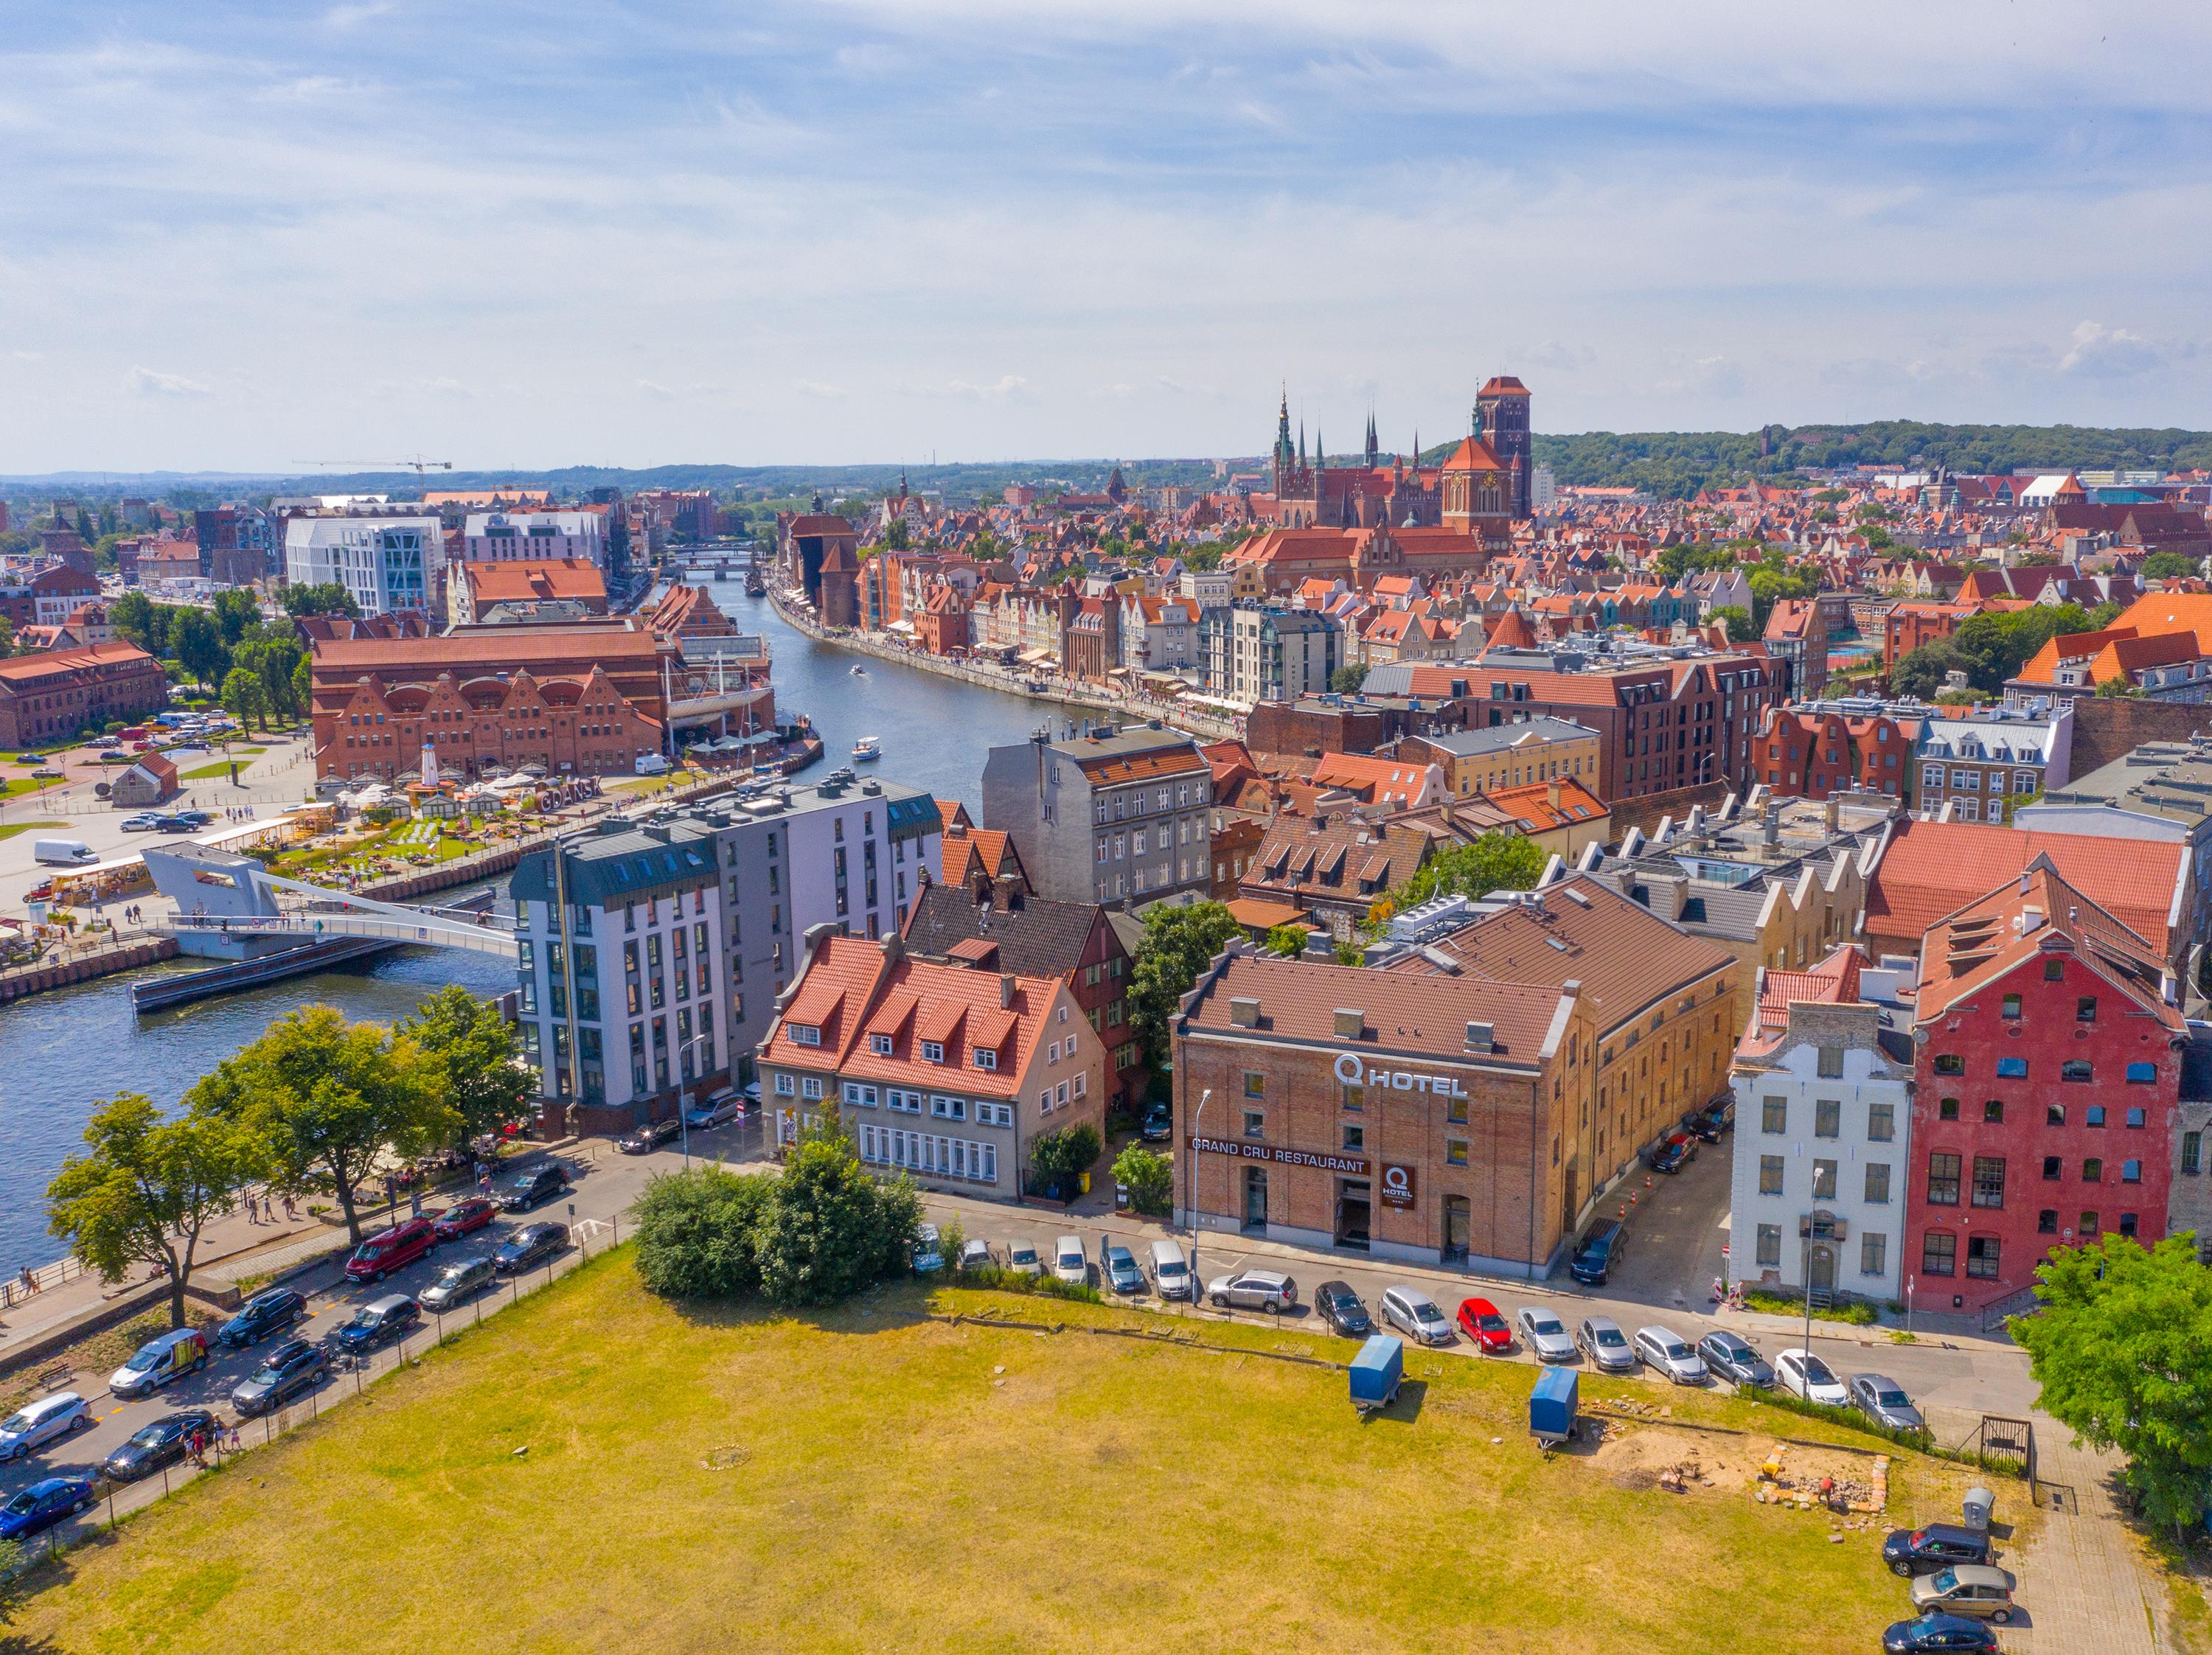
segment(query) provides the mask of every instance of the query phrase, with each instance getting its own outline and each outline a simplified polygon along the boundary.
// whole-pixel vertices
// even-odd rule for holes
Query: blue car
[[[94,1506],[98,1495],[94,1483],[78,1477],[55,1477],[39,1482],[16,1494],[0,1507],[0,1540],[16,1540],[37,1534]]]

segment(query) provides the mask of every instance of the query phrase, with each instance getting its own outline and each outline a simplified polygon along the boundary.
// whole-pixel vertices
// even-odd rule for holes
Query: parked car
[[[310,1312],[305,1297],[290,1288],[270,1288],[246,1300],[237,1312],[216,1331],[216,1344],[228,1349],[242,1349],[259,1343],[262,1340],[301,1321]]]
[[[1297,1290],[1294,1280],[1281,1272],[1255,1270],[1216,1277],[1207,1286],[1208,1300],[1217,1306],[1283,1311],[1291,1308],[1297,1303]]]
[[[427,1216],[405,1220],[362,1242],[345,1264],[343,1273],[349,1281],[359,1283],[374,1283],[428,1255],[440,1244],[434,1222]]]
[[[1573,1337],[1555,1313],[1545,1306],[1531,1305],[1521,1306],[1516,1319],[1523,1342],[1540,1362],[1571,1362],[1577,1359],[1577,1347]]]
[[[1931,1614],[1891,1624],[1884,1632],[1882,1645],[1884,1655],[1926,1655],[1930,1652],[1996,1651],[1999,1646],[1996,1634],[1983,1622],[1949,1614]]]
[[[1688,1162],[1695,1159],[1698,1150],[1698,1142],[1695,1137],[1686,1131],[1677,1129],[1645,1153],[1646,1162],[1654,1172],[1670,1174],[1680,1172]]]
[[[42,1531],[93,1506],[98,1498],[94,1484],[82,1477],[53,1477],[32,1484],[0,1506],[0,1540],[19,1540]]]
[[[127,832],[153,831],[159,826],[160,816],[150,813],[141,813],[124,819],[120,825],[123,831]]]
[[[677,1138],[684,1129],[684,1122],[674,1115],[663,1119],[638,1125],[616,1139],[616,1148],[623,1154],[643,1154]]]
[[[184,1375],[196,1371],[209,1360],[209,1344],[204,1336],[196,1329],[185,1329],[161,1334],[141,1347],[109,1379],[109,1391],[117,1397],[130,1397],[149,1395]]]
[[[50,766],[44,766],[32,772],[33,779],[42,780],[64,779],[64,772],[61,769]]]
[[[1016,1240],[1009,1244],[1006,1267],[1011,1272],[1030,1276],[1042,1276],[1042,1265],[1034,1245],[1024,1240]]]
[[[1364,1339],[1375,1331],[1374,1324],[1363,1301],[1347,1282],[1340,1280],[1330,1280],[1317,1286],[1312,1297],[1315,1307],[1334,1332],[1342,1337]]]
[[[1146,1279],[1132,1252],[1125,1244],[1109,1238],[1103,1238],[1100,1245],[1099,1266],[1101,1283],[1116,1294],[1133,1294],[1144,1293],[1146,1287]]]
[[[497,1205],[486,1197],[471,1197],[455,1203],[436,1215],[433,1222],[440,1243],[448,1241],[482,1228],[489,1224],[499,1210]]]
[[[1443,1345],[1451,1343],[1455,1337],[1452,1326],[1433,1299],[1423,1290],[1407,1285],[1394,1285],[1385,1289],[1379,1300],[1383,1320],[1405,1336],[1423,1345]]]
[[[215,819],[210,812],[203,809],[189,809],[174,813],[177,820],[185,822],[194,828],[204,828],[212,824]]]
[[[1705,1143],[1718,1144],[1723,1135],[1723,1123],[1709,1107],[1688,1111],[1680,1118],[1680,1125],[1681,1130]]]
[[[1773,1361],[1779,1386],[1808,1401],[1839,1407],[1848,1406],[1850,1399],[1844,1385],[1820,1359],[1801,1349],[1793,1348],[1779,1352]]]
[[[685,1115],[688,1124],[692,1130],[708,1130],[739,1119],[743,1113],[743,1106],[735,1091],[725,1089],[694,1104]]]
[[[416,1301],[406,1295],[395,1294],[383,1296],[360,1307],[349,1319],[330,1336],[341,1349],[353,1355],[364,1355],[391,1341],[403,1339],[421,1323],[421,1312]]]
[[[1878,1373],[1862,1373],[1852,1375],[1849,1382],[1851,1403],[1874,1421],[1890,1428],[1905,1431],[1923,1431],[1926,1428],[1925,1419],[1896,1381]]]
[[[204,1440],[212,1440],[219,1425],[216,1416],[205,1409],[193,1409],[166,1415],[141,1428],[101,1461],[100,1470],[119,1482],[134,1481],[186,1457],[196,1433]]]
[[[419,1302],[425,1310],[441,1312],[457,1305],[496,1279],[497,1268],[491,1254],[478,1254],[450,1262],[441,1271],[437,1278],[419,1294]]]
[[[1570,1273],[1575,1281],[1589,1285],[1605,1284],[1610,1270],[1619,1261],[1626,1240],[1626,1225],[1619,1220],[1605,1220],[1592,1230],[1570,1260]]]
[[[942,1249],[941,1234],[935,1224],[925,1222],[918,1225],[910,1256],[911,1267],[917,1275],[933,1274],[942,1270],[945,1263]]]
[[[997,1263],[989,1243],[979,1239],[970,1239],[963,1243],[957,1263],[957,1267],[963,1271],[993,1266]]]
[[[2008,1623],[2014,1614],[2013,1595],[2018,1583],[2011,1573],[1993,1566],[1961,1563],[1913,1579],[1909,1591],[1916,1610]]]
[[[1914,1530],[1896,1529],[1886,1537],[1882,1549],[1883,1560],[1894,1575],[1914,1576],[1961,1564],[1986,1565],[1990,1562],[1990,1543],[1986,1534],[1957,1525],[1938,1524]]]
[[[1455,1317],[1459,1328],[1485,1355],[1503,1353],[1511,1349],[1512,1330],[1491,1300],[1480,1297],[1463,1300]]]
[[[1704,1361],[1690,1345],[1670,1330],[1654,1324],[1638,1328],[1634,1341],[1638,1358],[1674,1384],[1704,1384],[1710,1375]]]
[[[1709,1369],[1739,1386],[1769,1389],[1775,1382],[1774,1368],[1744,1340],[1733,1333],[1718,1331],[1709,1334],[1698,1343],[1698,1349]]]
[[[502,1209],[511,1212],[526,1211],[568,1191],[569,1175],[566,1167],[557,1161],[547,1161],[512,1175],[501,1188],[498,1198]]]
[[[10,1461],[26,1457],[46,1443],[90,1428],[94,1422],[87,1402],[74,1391],[59,1391],[30,1403],[0,1422],[0,1461]]]
[[[1181,1245],[1170,1240],[1153,1241],[1151,1247],[1153,1281],[1156,1293],[1164,1300],[1188,1300],[1194,1296],[1195,1283]]]
[[[1638,1357],[1625,1334],[1611,1318],[1593,1315],[1581,1322],[1577,1333],[1577,1346],[1601,1372],[1633,1373],[1638,1366]]]
[[[1054,1274],[1056,1279],[1073,1285],[1086,1285],[1088,1282],[1088,1263],[1079,1235],[1063,1235],[1056,1239],[1054,1250]]]
[[[1173,1125],[1171,1107],[1165,1100],[1155,1100],[1147,1107],[1141,1124],[1140,1135],[1142,1141],[1148,1143],[1165,1142],[1172,1137]]]
[[[231,1404],[242,1416],[249,1416],[281,1407],[293,1397],[310,1390],[328,1377],[328,1363],[320,1351],[303,1339],[294,1338],[271,1349],[264,1357],[261,1366],[231,1391]]]
[[[570,1234],[565,1223],[548,1221],[526,1225],[514,1233],[492,1255],[496,1270],[509,1273],[528,1270],[566,1250]]]

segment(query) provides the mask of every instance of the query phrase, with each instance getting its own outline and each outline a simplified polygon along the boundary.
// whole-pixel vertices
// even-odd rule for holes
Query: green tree
[[[1729,641],[1739,643],[1752,641],[1759,635],[1751,613],[1740,605],[1725,605],[1715,609],[1707,618],[1708,621],[1725,624]]]
[[[1057,1131],[1039,1134],[1031,1143],[1030,1167],[1036,1189],[1068,1191],[1095,1164],[1103,1149],[1098,1131],[1086,1123],[1079,1123]]]
[[[218,625],[212,615],[194,608],[179,610],[168,627],[170,648],[181,668],[198,684],[211,685],[220,682],[228,666],[228,654]]]
[[[0,658],[12,657],[16,652],[16,640],[13,622],[3,617],[0,617]]]
[[[2141,575],[2146,579],[2185,578],[2199,573],[2200,562],[2178,552],[2159,551],[2146,557],[2140,569]]]
[[[258,602],[251,592],[238,588],[216,591],[213,602],[213,613],[226,646],[235,646],[250,626],[261,618]]]
[[[143,591],[126,591],[108,604],[109,621],[119,634],[139,647],[156,655],[167,652],[156,645],[154,626],[155,606]]]
[[[1129,1191],[1132,1205],[1141,1214],[1157,1216],[1169,1212],[1172,1197],[1173,1168],[1170,1158],[1134,1142],[1123,1149],[1112,1168],[1115,1179]]]
[[[448,984],[421,1003],[415,1017],[401,1024],[399,1032],[411,1037],[438,1068],[445,1100],[456,1117],[456,1138],[463,1142],[522,1121],[529,1115],[536,1088],[534,1074],[525,1062],[516,1026],[507,1021],[495,1003],[482,1000],[459,984]]]
[[[803,1134],[754,1228],[754,1247],[763,1295],[781,1306],[832,1304],[905,1267],[921,1220],[919,1197],[907,1179],[879,1182],[861,1166],[841,1129]]]
[[[251,670],[260,677],[269,712],[286,720],[296,717],[299,709],[295,692],[295,673],[304,654],[295,640],[289,636],[272,639],[259,634],[260,627],[252,628],[233,649],[234,667]]]
[[[1940,640],[1907,652],[1889,672],[1889,684],[1892,694],[1930,700],[1944,688],[1948,673],[1954,670],[1971,671],[1971,667],[1950,640]]]
[[[1296,958],[1303,955],[1308,937],[1312,934],[1310,928],[1302,924],[1291,922],[1271,928],[1267,934],[1264,945],[1270,953],[1285,957]]]
[[[1774,605],[1780,600],[1810,598],[1817,590],[1814,578],[1770,561],[1753,569],[1747,578],[1753,600],[1753,621],[1757,635],[1763,636],[1767,621]]]
[[[303,654],[292,669],[292,718],[300,718],[307,717],[312,712],[312,670],[310,659]]]
[[[1479,897],[1496,889],[1531,889],[1541,876],[1548,858],[1533,840],[1504,830],[1493,830],[1465,846],[1455,846],[1437,852],[1392,895],[1394,911],[1401,911],[1439,895],[1461,894]]]
[[[2097,682],[2095,693],[2099,698],[2111,699],[2141,698],[2144,693],[2123,674]]]
[[[280,600],[286,614],[295,617],[329,615],[358,617],[361,613],[357,601],[342,583],[331,582],[309,585],[289,585],[283,588]]]
[[[1132,1028],[1145,1046],[1156,1068],[1164,1069],[1169,1058],[1169,1024],[1180,1002],[1212,958],[1243,931],[1223,904],[1208,901],[1176,907],[1158,906],[1147,912],[1132,970],[1128,1002]]]
[[[758,1292],[762,1283],[755,1234],[773,1204],[775,1178],[767,1173],[739,1174],[704,1163],[683,1172],[657,1175],[650,1180],[635,1208],[639,1275],[651,1291],[673,1298],[732,1298]]]
[[[255,1173],[259,1147],[233,1122],[197,1110],[179,1119],[165,1119],[146,1096],[127,1092],[94,1109],[83,1134],[91,1153],[70,1158],[47,1187],[46,1215],[51,1233],[67,1243],[74,1255],[112,1285],[122,1282],[135,1265],[152,1265],[168,1280],[172,1327],[185,1325],[185,1300],[198,1241],[206,1223],[233,1203],[238,1187]]]
[[[349,1023],[331,1007],[317,1005],[293,1011],[201,1080],[185,1095],[188,1106],[235,1122],[257,1135],[264,1149],[272,1180],[285,1190],[302,1190],[314,1179],[328,1179],[355,1241],[361,1240],[356,1192],[382,1161],[412,1156],[453,1140],[459,1117],[444,1099],[442,1067],[410,1037],[368,1022]]]
[[[1364,664],[1348,664],[1336,669],[1331,675],[1330,688],[1335,693],[1346,694],[1356,694],[1360,690],[1368,674],[1369,668]]]
[[[223,706],[245,726],[258,716],[264,731],[268,725],[268,700],[266,688],[260,674],[249,666],[232,666],[222,683],[221,696]]]
[[[2011,1320],[2012,1336],[2029,1354],[2043,1409],[2096,1449],[2117,1448],[2128,1458],[2125,1480],[2154,1523],[2179,1529],[2203,1513],[2212,1483],[2212,1273],[2197,1262],[2193,1234],[2167,1237],[2148,1251],[2132,1238],[2107,1233],[2095,1246],[2054,1249],[2035,1271],[2041,1313]]]

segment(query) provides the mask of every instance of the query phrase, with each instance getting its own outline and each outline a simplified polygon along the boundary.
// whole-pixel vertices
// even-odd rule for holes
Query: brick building
[[[1764,782],[1772,797],[1824,799],[1840,793],[1874,793],[1903,801],[1911,797],[1916,749],[1923,734],[1924,718],[1886,712],[1847,712],[1832,702],[1771,707],[1753,747],[1753,779]]]
[[[109,720],[134,721],[165,706],[169,688],[165,672],[155,658],[130,643],[113,641],[0,661],[0,748],[12,749],[53,743]]]

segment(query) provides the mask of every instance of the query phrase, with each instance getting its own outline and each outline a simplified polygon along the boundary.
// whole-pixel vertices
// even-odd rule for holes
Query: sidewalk
[[[2027,1612],[2028,1626],[2006,1629],[2006,1649],[2045,1653],[2095,1650],[2099,1655],[2155,1655],[2165,1647],[2166,1592],[2143,1566],[2140,1545],[2112,1497],[2111,1480],[2118,1468],[2117,1458],[2073,1446],[2062,1427],[2038,1430],[2039,1474],[2045,1488],[2044,1531],[2032,1549],[2003,1561],[2020,1578],[2019,1601]],[[2001,1502],[1997,1517],[2008,1516]]]

